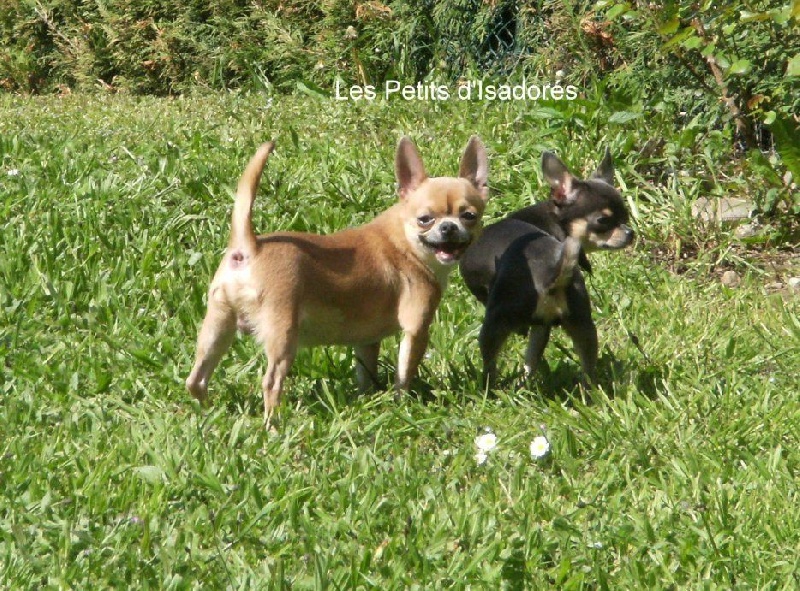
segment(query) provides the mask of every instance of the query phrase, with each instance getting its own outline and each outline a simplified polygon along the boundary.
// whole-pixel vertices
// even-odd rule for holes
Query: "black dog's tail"
[[[568,236],[563,243],[556,274],[548,290],[562,289],[571,283],[574,273],[575,268],[579,261],[581,253],[581,243],[579,239],[571,236]]]

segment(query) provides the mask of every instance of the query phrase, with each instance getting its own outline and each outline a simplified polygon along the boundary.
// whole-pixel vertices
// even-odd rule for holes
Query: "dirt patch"
[[[701,244],[683,242],[676,238],[663,242],[658,242],[645,239],[644,246],[651,260],[675,274],[721,281],[724,273],[731,270],[743,276],[748,271],[756,270],[763,278],[765,292],[800,296],[800,291],[790,285],[790,279],[800,277],[800,244],[776,246],[750,245],[735,243],[722,244],[713,242]]]

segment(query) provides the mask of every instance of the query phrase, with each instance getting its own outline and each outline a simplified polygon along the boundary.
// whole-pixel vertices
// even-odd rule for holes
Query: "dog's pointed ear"
[[[604,156],[597,169],[593,174],[593,178],[598,178],[613,186],[614,182],[614,167],[613,158],[608,148],[606,148]]]
[[[571,201],[570,197],[573,183],[575,178],[566,166],[556,155],[548,151],[544,151],[542,158],[542,170],[546,179],[551,187],[551,199],[558,205],[566,205]]]
[[[406,199],[410,193],[414,191],[427,177],[422,160],[413,142],[408,136],[404,136],[400,141],[396,150],[395,165],[396,179],[398,183],[398,193],[401,199]]]
[[[472,136],[467,145],[461,159],[459,173],[459,177],[469,180],[480,193],[485,202],[488,198],[488,159],[485,147],[478,136]]]

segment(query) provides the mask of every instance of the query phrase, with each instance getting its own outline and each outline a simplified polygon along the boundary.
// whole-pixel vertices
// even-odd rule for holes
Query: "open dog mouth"
[[[466,250],[470,243],[468,242],[450,241],[436,242],[428,240],[424,237],[420,235],[420,241],[425,247],[433,252],[439,262],[449,264],[457,262]]]

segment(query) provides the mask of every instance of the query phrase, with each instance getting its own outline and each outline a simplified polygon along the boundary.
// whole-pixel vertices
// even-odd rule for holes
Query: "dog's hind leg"
[[[551,326],[540,324],[531,326],[529,334],[528,344],[525,353],[525,363],[524,365],[526,377],[531,377],[536,371],[550,337]]]
[[[208,309],[198,337],[196,360],[192,370],[185,383],[188,390],[197,400],[204,404],[207,400],[208,383],[223,354],[228,350],[235,336],[237,324],[237,316],[233,309],[223,300],[219,299],[217,292],[213,290],[209,295]]]
[[[360,393],[368,392],[378,385],[377,373],[378,371],[378,359],[380,347],[380,342],[367,345],[356,346],[354,349],[356,357],[356,374],[358,389]]]
[[[262,379],[262,390],[264,406],[264,419],[265,427],[269,430],[272,417],[279,404],[284,383],[295,357],[298,347],[298,335],[293,323],[286,325],[275,323],[269,323],[269,335],[260,335],[263,339],[265,351],[268,361],[267,369]]]
[[[483,361],[483,385],[491,388],[494,384],[497,376],[496,359],[503,345],[512,332],[514,332],[514,327],[494,309],[489,308],[480,332],[479,339],[479,344]]]

